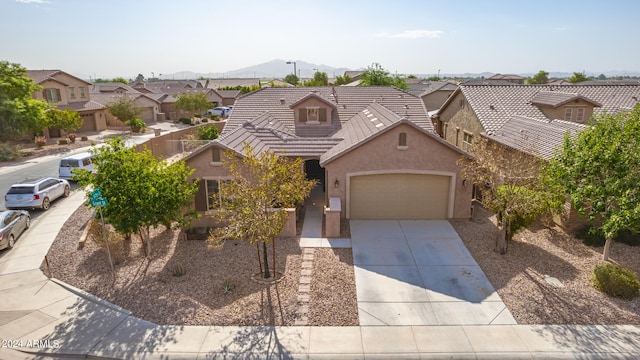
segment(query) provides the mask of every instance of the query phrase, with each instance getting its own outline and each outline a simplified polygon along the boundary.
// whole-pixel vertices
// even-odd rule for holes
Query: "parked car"
[[[59,178],[69,180],[73,180],[74,175],[73,170],[76,169],[86,169],[90,171],[94,171],[94,167],[92,159],[92,154],[88,152],[84,152],[77,154],[66,157],[60,160],[59,167]]]
[[[0,249],[13,248],[16,240],[30,225],[30,216],[28,212],[23,210],[7,210],[5,211],[0,211]]]
[[[221,117],[228,117],[229,113],[230,115],[231,109],[228,107],[216,107],[212,109],[209,109],[207,112],[208,114],[217,115]]]
[[[68,197],[70,194],[70,186],[67,180],[49,177],[23,182],[12,185],[5,197],[5,207],[10,210],[17,209],[31,209],[40,208],[44,210],[49,210],[51,202],[61,197]]]

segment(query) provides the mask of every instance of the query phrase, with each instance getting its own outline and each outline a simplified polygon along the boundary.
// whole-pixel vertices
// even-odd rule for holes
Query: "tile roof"
[[[594,108],[594,115],[605,113],[616,113],[622,110],[632,109],[640,97],[640,85],[519,85],[515,84],[507,85],[471,85],[464,83],[456,91],[462,93],[481,123],[486,132],[496,131],[506,123],[512,117],[517,115],[542,120],[548,120],[539,108],[532,102],[535,96],[542,91],[559,91],[565,93],[573,93],[602,105],[603,106]],[[456,95],[452,95],[438,112],[441,113],[452,101]]]
[[[483,132],[483,136],[512,148],[532,155],[539,156],[546,160],[550,160],[554,156],[554,151],[562,145],[564,137],[567,132],[573,137],[589,126],[562,120],[549,120],[535,119],[522,116],[513,116],[499,129],[489,134]]]
[[[115,82],[109,83],[95,83],[89,88],[90,94],[101,93],[107,93],[114,92],[118,90],[123,90],[127,93],[141,94],[140,92],[132,87],[129,86],[123,83]]]
[[[61,79],[56,78],[56,75],[61,74],[66,74],[66,75],[74,78],[87,84],[92,84],[84,80],[62,71],[60,70],[27,70],[27,76],[34,80],[35,84],[39,84],[47,80],[53,80],[61,83],[65,85],[69,85],[59,80]]]
[[[158,101],[146,95],[138,92],[132,93],[123,93],[125,94],[118,93],[108,92],[106,93],[91,93],[92,102],[93,101],[99,104],[106,106],[115,101],[122,96],[126,96],[134,100],[135,100],[141,97],[145,97],[150,99],[154,101]]]
[[[229,87],[244,86],[249,87],[254,85],[261,86],[260,81],[264,79],[254,78],[225,78],[223,79],[210,79],[207,87],[212,89],[216,89]]]
[[[104,105],[93,100],[82,102],[73,102],[66,105],[59,105],[58,108],[62,110],[67,109],[67,108],[78,112],[85,111],[89,111],[105,109],[105,105]]]
[[[532,99],[531,102],[536,105],[546,105],[554,107],[554,108],[562,105],[572,101],[580,99],[591,103],[598,107],[603,106],[595,101],[587,98],[583,96],[578,93],[572,93],[557,91],[541,91],[536,93]]]
[[[274,87],[264,88],[245,95],[237,99],[232,113],[228,120],[223,132],[230,131],[246,122],[254,119],[266,112],[270,113],[274,118],[291,128],[295,129],[294,112],[289,106],[313,92],[319,97],[336,106],[331,122],[335,124],[343,124],[374,102],[379,103],[391,111],[407,118],[426,130],[433,132],[433,126],[427,114],[421,99],[396,88],[390,87],[341,87],[292,87],[288,88]]]
[[[526,78],[516,74],[495,74],[487,78],[489,80],[523,80]]]

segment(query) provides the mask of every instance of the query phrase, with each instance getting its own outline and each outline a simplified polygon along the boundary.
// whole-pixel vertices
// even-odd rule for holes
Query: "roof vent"
[[[283,105],[285,104],[285,99],[284,98],[280,98],[280,104]]]
[[[632,100],[633,100],[637,102],[638,100],[638,96],[632,96]]]
[[[495,110],[495,106],[493,105],[489,105],[489,109],[491,110]]]
[[[341,105],[343,106],[343,109],[346,109],[347,108],[346,104]]]

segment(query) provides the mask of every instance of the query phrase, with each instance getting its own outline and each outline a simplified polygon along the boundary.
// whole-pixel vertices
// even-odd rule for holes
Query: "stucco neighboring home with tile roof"
[[[436,134],[421,99],[398,89],[387,87],[295,87],[291,88],[266,88],[244,95],[238,99],[220,137],[186,157],[184,161],[195,170],[193,178],[202,179],[195,203],[195,209],[203,213],[215,211],[208,199],[217,193],[219,182],[228,180],[229,173],[221,165],[223,152],[229,150],[238,156],[242,156],[243,145],[248,142],[256,152],[268,151],[304,159],[307,176],[316,179],[324,190],[326,205],[332,198],[334,204],[340,204],[340,217],[352,219],[433,219],[466,218],[470,217],[471,191],[463,185],[456,161],[466,153],[444,141]]]
[[[473,139],[485,133],[490,135],[500,130],[508,121],[517,116],[546,121],[557,119],[582,124],[586,123],[592,115],[604,113],[616,113],[622,110],[631,110],[640,97],[640,85],[470,85],[463,82],[434,116],[438,133],[447,141],[463,149],[468,149]],[[560,125],[557,131],[565,131]],[[552,127],[560,123],[551,122]]]
[[[41,86],[42,90],[38,91],[33,94],[34,99],[44,100],[61,110],[70,109],[79,113],[83,121],[83,125],[75,131],[79,132],[100,131],[107,128],[106,119],[107,113],[105,107],[92,99],[89,90],[92,84],[86,81],[60,70],[30,70],[26,73],[36,84]],[[56,129],[47,129],[45,136],[58,137],[64,135],[62,130]]]
[[[135,104],[141,108],[142,112],[140,117],[148,126],[158,120],[158,114],[160,111],[160,102],[147,94],[142,93],[127,85],[122,83],[96,83],[91,86],[90,91],[93,100],[107,107],[122,97],[127,97],[133,100]],[[107,112],[107,126],[126,126],[121,120]]]
[[[165,80],[163,81],[138,82],[133,85],[135,89],[155,99],[161,99],[161,110],[159,116],[160,119],[175,121],[182,117],[186,117],[191,118],[193,114],[182,110],[175,107],[175,103],[181,93],[204,93],[208,102],[211,103],[211,108],[223,104],[224,99],[220,93],[213,89],[203,87],[200,81],[192,80]]]
[[[487,78],[487,80],[503,80],[516,84],[524,84],[526,79],[526,78],[519,75],[513,74],[495,74]]]

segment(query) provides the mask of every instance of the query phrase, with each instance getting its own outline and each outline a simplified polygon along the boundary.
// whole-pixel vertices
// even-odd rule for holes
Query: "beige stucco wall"
[[[89,101],[90,99],[88,84],[73,77],[63,73],[56,75],[55,78],[60,81],[46,80],[39,84],[42,88],[42,89],[33,93],[32,97],[35,99],[43,100],[43,90],[52,88],[60,90],[61,100],[53,104],[58,105],[66,105],[75,102],[82,102]],[[70,98],[70,87],[75,88],[75,98]],[[84,92],[85,97],[81,97],[80,87],[84,87],[85,91]],[[68,84],[68,87],[62,84]]]
[[[443,90],[439,91],[435,91],[423,96],[422,99],[427,111],[431,111],[439,109],[446,101],[453,92],[452,90]]]
[[[471,133],[476,140],[484,130],[479,120],[462,94],[458,93],[445,109],[441,112],[439,119],[442,129],[437,129],[442,132],[442,137],[451,144],[456,145],[456,134],[458,134],[458,147],[462,148],[463,135],[465,131]]]
[[[455,163],[462,155],[457,151],[452,149],[419,130],[407,124],[402,124],[336,159],[325,164],[327,180],[327,188],[326,197],[340,197],[342,210],[341,217],[346,218],[347,178],[350,173],[368,172],[403,171],[441,174],[450,172],[455,177],[454,182],[453,218],[469,218],[471,213],[471,187],[463,187],[459,168]],[[407,150],[402,150],[397,149],[399,132],[405,132],[407,136]],[[339,182],[339,188],[334,187],[336,178]]]

